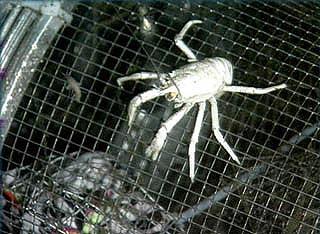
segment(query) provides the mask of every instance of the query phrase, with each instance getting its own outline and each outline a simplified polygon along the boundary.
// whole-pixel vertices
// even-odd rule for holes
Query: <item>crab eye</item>
[[[177,97],[178,93],[174,92],[172,92],[168,93],[165,97],[166,97],[168,101],[172,101],[173,100]]]

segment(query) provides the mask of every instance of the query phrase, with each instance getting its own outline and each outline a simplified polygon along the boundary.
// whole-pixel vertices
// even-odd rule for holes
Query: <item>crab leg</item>
[[[129,119],[128,123],[129,127],[131,126],[136,116],[137,109],[141,104],[157,97],[162,96],[170,92],[175,91],[176,91],[174,86],[171,87],[163,90],[156,89],[152,89],[138,95],[133,98],[130,103],[128,110],[128,115]]]
[[[157,133],[155,137],[152,141],[150,145],[146,150],[146,154],[147,156],[152,158],[152,160],[156,160],[159,153],[161,149],[162,148],[168,133],[169,133],[176,124],[181,120],[183,116],[189,112],[193,105],[192,103],[187,103],[177,112],[172,115],[166,122],[162,123],[160,128]]]
[[[192,136],[190,144],[188,153],[189,157],[189,175],[192,182],[194,182],[195,172],[195,151],[196,145],[198,141],[199,136],[204,115],[206,104],[205,102],[200,102],[199,104],[199,108],[197,116],[194,130]]]
[[[220,126],[219,128],[218,110],[217,103],[214,97],[213,96],[210,100],[211,105],[212,119],[212,126],[214,134],[217,140],[223,147],[228,153],[232,158],[235,161],[239,164],[240,164],[240,162],[238,158],[233,151],[226,141],[224,139],[222,135],[219,130]]]
[[[261,95],[259,94],[264,94],[275,91],[281,89],[285,88],[288,86],[285,84],[282,84],[278,85],[265,88],[246,87],[244,86],[225,86],[223,89],[223,91],[230,92],[234,92],[252,94],[256,94]]]
[[[197,59],[193,52],[191,50],[182,40],[185,34],[190,27],[195,24],[199,24],[203,22],[200,20],[190,20],[192,21],[188,21],[182,29],[179,34],[176,35],[174,40],[177,47],[179,47],[182,52],[188,57],[188,61],[190,62],[197,61]]]
[[[118,85],[122,87],[122,83],[127,81],[136,80],[156,79],[161,78],[166,76],[166,74],[162,73],[159,74],[152,72],[142,72],[138,73],[135,73],[131,75],[122,77],[117,79],[117,81]]]

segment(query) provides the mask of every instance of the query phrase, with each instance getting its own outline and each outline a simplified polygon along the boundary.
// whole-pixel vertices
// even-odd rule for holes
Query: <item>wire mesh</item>
[[[212,233],[316,233],[320,232],[319,219],[319,142],[319,45],[320,28],[319,3],[315,1],[257,2],[163,1],[134,3],[117,1],[111,2],[77,3],[72,12],[73,20],[60,31],[44,57],[20,104],[6,138],[2,154],[3,170],[17,173],[25,184],[6,188],[13,193],[20,198],[15,204],[25,208],[15,213],[5,205],[4,233],[12,233],[29,226],[24,223],[28,217],[22,214],[36,201],[51,210],[65,210],[48,203],[49,198],[62,196],[68,202],[74,198],[66,193],[72,189],[72,181],[61,179],[63,186],[55,186],[51,180],[60,178],[57,173],[67,173],[67,167],[79,176],[88,173],[90,166],[75,169],[72,165],[87,152],[92,152],[93,158],[103,152],[109,161],[103,168],[108,168],[108,177],[115,184],[122,184],[121,196],[132,193],[135,186],[143,196],[143,204],[156,204],[149,219],[162,224],[159,232]],[[116,81],[119,77],[141,71],[169,72],[187,63],[187,59],[175,45],[173,39],[187,21],[192,19],[202,19],[204,24],[195,26],[188,32],[184,40],[200,59],[219,56],[229,59],[234,65],[234,85],[264,87],[284,82],[288,84],[288,88],[264,95],[248,95],[236,93],[225,93],[218,101],[221,131],[241,161],[241,167],[232,161],[211,132],[211,121],[210,112],[207,108],[196,152],[196,174],[195,183],[191,183],[188,176],[188,161],[187,152],[197,112],[196,107],[181,120],[167,137],[165,145],[156,161],[146,158],[145,152],[161,123],[175,111],[173,104],[160,97],[143,105],[133,127],[129,129],[127,121],[127,108],[130,101],[136,95],[157,85],[159,81],[144,81],[130,82],[121,89]],[[48,225],[40,231],[35,226],[43,225],[39,214],[33,213],[33,227],[27,230],[31,233],[74,233],[62,223],[52,223],[46,220]],[[93,203],[98,207],[112,196],[102,195],[100,189],[84,188],[82,199],[90,199],[86,203],[78,200],[76,205]],[[124,228],[117,233],[145,233],[151,225],[134,218],[136,232]],[[89,215],[69,212],[79,227],[84,227]],[[154,214],[158,208],[165,222]],[[93,207],[78,208],[73,204],[73,210],[85,210]],[[96,229],[91,233],[101,233],[96,221]],[[91,169],[104,170],[98,166],[91,165]],[[109,212],[111,220],[116,220],[113,212]],[[62,218],[55,212],[55,219]],[[111,209],[117,209],[117,203]]]

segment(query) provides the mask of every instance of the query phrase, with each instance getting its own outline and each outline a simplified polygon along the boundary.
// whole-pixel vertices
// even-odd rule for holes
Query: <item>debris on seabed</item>
[[[19,226],[19,220],[23,220],[20,224],[21,234],[33,233],[37,234],[44,233],[121,233],[139,234],[146,233],[151,234],[163,229],[165,224],[177,219],[175,216],[156,203],[150,195],[141,187],[136,184],[133,188],[134,180],[123,166],[115,165],[115,162],[109,154],[99,152],[85,153],[76,158],[69,156],[50,156],[46,167],[35,170],[29,166],[5,172],[3,176],[6,200],[3,222],[8,230],[13,230]],[[129,183],[123,182],[124,177]]]

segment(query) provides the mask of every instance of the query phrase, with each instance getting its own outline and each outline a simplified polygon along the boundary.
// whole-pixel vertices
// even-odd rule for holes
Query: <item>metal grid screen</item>
[[[7,181],[9,177],[14,178],[6,187],[7,203],[4,207],[3,233],[15,233],[22,228],[24,233],[256,233],[319,233],[320,190],[319,185],[319,73],[320,3],[315,1],[259,2],[200,1],[166,2],[116,2],[77,3],[72,12],[73,21],[62,28],[44,57],[19,106],[6,138],[1,158]],[[286,82],[288,88],[264,95],[253,95],[227,93],[218,99],[219,117],[222,133],[241,161],[240,166],[233,162],[212,134],[210,112],[207,107],[196,151],[196,174],[194,183],[190,183],[187,151],[196,118],[196,108],[192,109],[169,134],[157,160],[153,161],[145,156],[145,151],[159,127],[175,110],[172,104],[162,97],[143,104],[132,128],[128,128],[127,107],[133,97],[157,84],[157,81],[127,82],[122,89],[116,83],[117,78],[140,71],[168,72],[188,63],[186,57],[175,45],[173,39],[187,21],[192,19],[202,19],[203,23],[190,28],[184,40],[200,59],[217,56],[226,58],[234,64],[233,84],[260,87]],[[104,190],[93,181],[77,180],[82,176],[98,174],[108,168],[108,189]],[[89,158],[99,160],[101,155],[108,159],[95,168]],[[75,191],[75,181],[86,183],[84,191]],[[68,88],[78,82],[81,93]],[[144,222],[139,219],[141,212],[146,216]],[[147,203],[151,213],[143,210]],[[141,202],[132,203],[133,196]],[[10,193],[17,199],[7,199]],[[94,219],[92,214],[101,214]],[[69,176],[72,180],[63,180]]]

